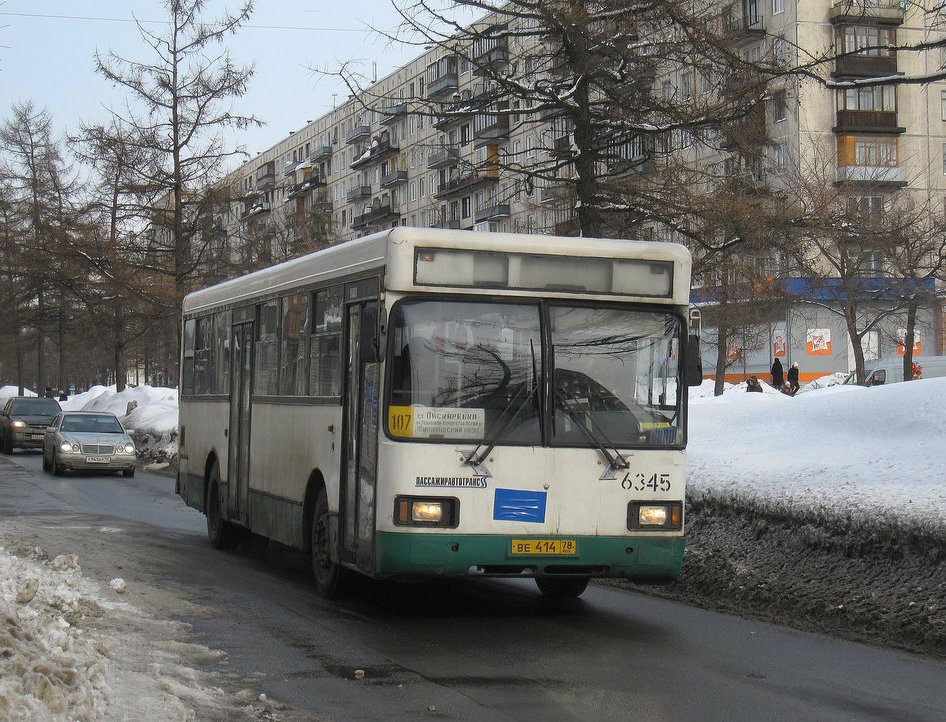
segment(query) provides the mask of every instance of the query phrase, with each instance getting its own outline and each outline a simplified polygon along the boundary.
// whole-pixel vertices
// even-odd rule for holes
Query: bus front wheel
[[[208,538],[213,548],[224,550],[234,548],[239,540],[238,529],[230,522],[223,518],[220,501],[219,466],[214,462],[208,481],[209,485],[206,510]]]
[[[589,581],[589,577],[536,577],[535,580],[539,589],[544,596],[555,598],[571,598],[580,596],[588,586]]]
[[[329,510],[325,489],[320,489],[314,506],[311,527],[311,544],[310,553],[312,570],[318,591],[325,598],[334,599],[340,596],[343,590],[346,575],[347,571],[331,559],[331,531]]]

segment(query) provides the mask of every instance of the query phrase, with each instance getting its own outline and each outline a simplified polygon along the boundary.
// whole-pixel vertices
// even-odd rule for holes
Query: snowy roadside
[[[246,689],[231,696],[197,668],[220,659],[222,654],[187,641],[188,629],[186,624],[161,619],[124,599],[129,586],[123,579],[97,580],[84,576],[76,553],[62,554],[52,557],[39,546],[9,544],[10,539],[29,537],[29,524],[6,520],[0,526],[7,547],[0,545],[0,719],[9,722],[124,722],[132,720],[179,722],[191,720],[278,720],[268,702]],[[148,590],[135,589],[139,599],[147,599]]]

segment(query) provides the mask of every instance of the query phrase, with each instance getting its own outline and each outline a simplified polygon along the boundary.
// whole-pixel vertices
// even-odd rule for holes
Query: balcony
[[[837,115],[837,124],[833,132],[872,132],[894,134],[904,133],[906,129],[897,125],[897,111],[838,110]]]
[[[871,56],[855,54],[837,58],[835,70],[831,73],[833,78],[842,77],[883,77],[897,74],[898,70],[897,58],[888,56]]]
[[[737,46],[746,45],[760,40],[765,37],[766,31],[764,20],[759,11],[749,13],[735,13],[724,17],[724,26],[732,41]]]
[[[441,99],[453,94],[459,88],[458,77],[458,62],[456,56],[447,56],[428,66],[426,75],[427,83],[426,95],[428,99],[433,100]]]
[[[510,208],[509,204],[494,204],[475,209],[475,223],[510,217]]]
[[[429,170],[438,169],[458,164],[460,161],[460,149],[456,146],[444,146],[430,152],[427,159],[427,165]]]
[[[488,141],[508,138],[509,134],[509,116],[504,114],[479,114],[475,117],[474,124],[474,140],[480,145]]]
[[[369,198],[372,192],[370,185],[360,185],[362,186],[357,186],[349,190],[346,194],[346,202],[351,203],[364,198]]]
[[[371,165],[382,160],[398,153],[400,149],[388,140],[381,140],[371,145],[362,156],[356,159],[350,164],[350,168],[354,169]]]
[[[308,192],[326,186],[326,181],[319,174],[313,174],[300,183],[294,185],[292,189],[287,195],[287,199],[303,196]]]
[[[573,195],[572,189],[569,186],[559,185],[549,186],[539,188],[539,202],[543,204],[557,204]]]
[[[901,166],[839,166],[836,170],[836,183],[862,184],[888,188],[899,188],[904,187],[908,184],[902,178]]]
[[[495,171],[489,172],[477,172],[467,173],[439,185],[434,197],[441,198],[445,198],[470,192],[473,189],[482,185],[492,183],[497,183],[499,179],[499,174]]]
[[[402,183],[406,183],[408,178],[408,172],[405,170],[396,170],[382,175],[380,183],[383,188],[391,187]]]
[[[369,226],[383,224],[398,220],[400,216],[398,206],[389,202],[383,205],[373,205],[370,210],[358,216],[353,217],[352,225],[352,229],[361,229]]]
[[[905,3],[892,0],[836,0],[829,12],[829,21],[834,24],[867,24],[897,26],[903,24]]]
[[[433,126],[438,130],[444,132],[464,122],[468,121],[473,112],[473,106],[469,100],[458,104],[454,104],[443,110],[441,114],[434,120]]]
[[[329,145],[323,145],[321,146],[317,146],[313,148],[310,154],[309,159],[311,162],[316,163],[329,159],[332,155],[332,147]]]
[[[472,63],[473,63],[473,73],[478,75],[485,74],[508,62],[509,58],[507,37],[495,37],[487,35],[479,37],[474,40]],[[494,32],[505,32],[505,27],[498,27],[493,29]]]
[[[247,206],[245,211],[241,214],[240,219],[241,221],[245,221],[251,218],[265,214],[270,212],[271,208],[270,203],[264,202],[257,202]]]
[[[450,219],[442,218],[434,218],[429,221],[429,228],[447,229],[458,230],[461,228],[461,220],[454,218]]]
[[[361,125],[357,125],[345,135],[345,143],[350,145],[368,139],[371,134],[370,126],[363,124]]]
[[[381,110],[380,123],[387,125],[393,123],[401,116],[407,113],[407,103],[403,100],[397,100],[386,104]]]

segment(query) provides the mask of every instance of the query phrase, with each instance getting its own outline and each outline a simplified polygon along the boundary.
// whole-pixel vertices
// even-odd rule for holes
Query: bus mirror
[[[686,370],[686,381],[688,386],[698,386],[702,384],[703,377],[701,353],[699,337],[694,334],[690,334],[688,340],[688,348]]]
[[[368,304],[363,309],[361,317],[359,347],[359,359],[361,363],[370,363],[377,362],[379,357],[378,350],[378,313],[377,306],[373,304]]]

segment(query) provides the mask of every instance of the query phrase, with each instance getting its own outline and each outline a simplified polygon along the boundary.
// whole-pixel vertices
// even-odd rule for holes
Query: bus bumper
[[[512,554],[512,537],[495,535],[459,535],[379,532],[376,537],[376,576],[380,578],[417,578],[443,576],[465,576],[528,577],[546,575],[578,575],[596,577],[624,578],[641,583],[667,583],[679,578],[685,544],[685,537],[541,537],[541,539],[574,539],[577,551],[574,555]],[[517,540],[531,538],[526,536],[515,536]]]

